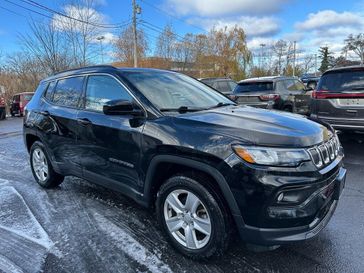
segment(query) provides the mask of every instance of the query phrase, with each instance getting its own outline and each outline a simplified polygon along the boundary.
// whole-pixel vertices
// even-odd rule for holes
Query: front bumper
[[[308,225],[290,227],[278,228],[262,228],[246,225],[243,220],[238,225],[238,230],[243,241],[249,243],[268,246],[273,245],[279,245],[309,239],[315,237],[328,223],[334,213],[340,196],[345,185],[346,175],[346,169],[341,166],[335,178],[332,182],[334,186],[333,191],[327,198],[326,203],[317,211],[313,220]],[[318,201],[318,199],[314,198],[306,204],[307,208],[313,203]],[[323,192],[317,192],[318,196]]]

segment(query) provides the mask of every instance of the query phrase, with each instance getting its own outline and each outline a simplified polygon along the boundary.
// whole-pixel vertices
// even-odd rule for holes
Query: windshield
[[[24,96],[24,100],[26,101],[30,101],[33,96],[33,94],[27,94],[25,95]]]
[[[353,71],[352,69],[347,71],[343,71],[331,72],[322,76],[319,85],[318,90],[331,91],[337,92],[346,91],[364,90],[364,71],[362,70]]]
[[[268,81],[266,82],[247,82],[239,83],[236,87],[234,93],[255,92],[259,92],[272,91],[273,89],[273,83],[272,81]]]
[[[213,107],[219,104],[234,104],[229,99],[202,83],[192,78],[182,74],[164,71],[130,71],[122,73],[149,101],[160,109],[178,109],[182,107],[186,107],[189,109],[205,109]]]

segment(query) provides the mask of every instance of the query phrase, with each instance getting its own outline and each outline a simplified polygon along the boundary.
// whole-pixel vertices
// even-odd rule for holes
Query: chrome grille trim
[[[327,165],[333,161],[335,160],[339,153],[340,145],[339,141],[336,137],[332,137],[331,139],[320,145],[313,147],[312,147],[307,150],[312,160],[316,167],[320,168]]]

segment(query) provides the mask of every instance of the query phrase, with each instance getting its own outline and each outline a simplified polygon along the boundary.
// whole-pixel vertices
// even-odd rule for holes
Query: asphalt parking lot
[[[45,272],[49,273],[86,272],[251,272],[363,272],[364,262],[364,134],[345,134],[339,135],[346,153],[345,164],[348,170],[347,184],[335,213],[329,224],[318,237],[306,242],[283,246],[272,252],[255,253],[248,250],[241,243],[236,241],[224,257],[206,262],[194,262],[185,258],[172,249],[164,239],[158,228],[153,214],[119,194],[74,177],[68,177],[60,187],[52,190],[43,190],[34,182],[28,162],[28,155],[23,144],[21,130],[22,118],[10,118],[0,123],[0,272]]]

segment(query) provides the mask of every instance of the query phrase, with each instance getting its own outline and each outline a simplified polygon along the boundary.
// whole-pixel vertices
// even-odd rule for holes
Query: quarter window
[[[52,81],[48,86],[48,87],[44,96],[47,100],[52,101],[55,84],[55,81]]]
[[[56,104],[64,106],[73,107],[77,107],[78,105],[79,100],[82,93],[84,77],[72,77],[72,78],[68,78],[59,80],[57,84],[56,88],[54,92],[53,101]]]
[[[87,85],[86,94],[85,108],[91,110],[102,111],[103,107],[108,101],[117,100],[123,100],[132,101],[132,97],[122,85],[113,78],[109,76],[98,75],[88,77]]]

